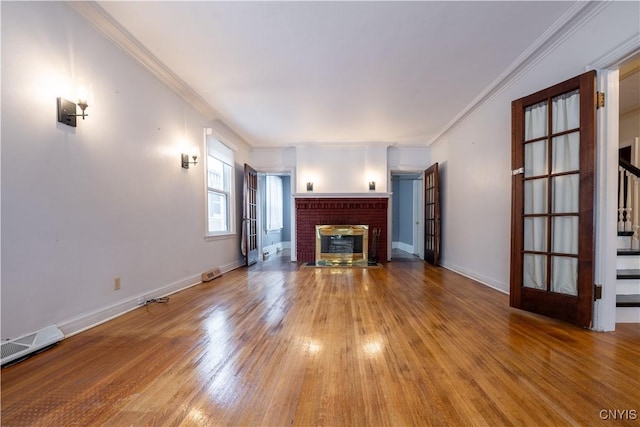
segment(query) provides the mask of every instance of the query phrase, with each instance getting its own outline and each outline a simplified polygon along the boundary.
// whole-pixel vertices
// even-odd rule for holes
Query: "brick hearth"
[[[379,262],[387,262],[387,238],[388,198],[295,198],[296,212],[296,253],[298,262],[315,262],[315,225],[369,225],[369,255],[373,253],[373,246],[372,230],[380,227],[381,233],[377,243],[377,258]]]

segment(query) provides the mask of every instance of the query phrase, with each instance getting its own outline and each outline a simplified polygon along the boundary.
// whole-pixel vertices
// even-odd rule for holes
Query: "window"
[[[207,139],[207,146],[207,235],[226,234],[231,233],[233,228],[233,171],[233,152],[219,141],[212,139]]]
[[[283,189],[282,180],[280,176],[266,175],[266,231],[273,231],[283,229]]]

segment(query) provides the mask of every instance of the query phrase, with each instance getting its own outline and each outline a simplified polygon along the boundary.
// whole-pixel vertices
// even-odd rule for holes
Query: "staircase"
[[[640,323],[640,250],[638,213],[640,209],[639,186],[640,169],[621,159],[619,171],[619,209],[617,257],[616,306],[616,323]]]

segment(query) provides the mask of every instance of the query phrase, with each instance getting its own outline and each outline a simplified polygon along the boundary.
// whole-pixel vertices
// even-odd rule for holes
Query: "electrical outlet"
[[[114,290],[120,290],[121,286],[121,281],[120,277],[116,277],[114,280]]]

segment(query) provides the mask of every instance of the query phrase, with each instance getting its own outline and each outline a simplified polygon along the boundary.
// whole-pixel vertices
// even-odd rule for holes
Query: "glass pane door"
[[[594,235],[594,191],[596,156],[596,71],[590,71],[512,102],[512,227],[510,293],[510,306],[563,320],[588,328],[593,319]]]
[[[580,164],[580,90],[573,90],[524,108],[524,238],[522,286],[526,287],[577,296],[579,191]]]
[[[425,244],[425,261],[437,266],[439,262],[440,222],[439,203],[438,168],[438,163],[436,163],[429,168],[424,172],[425,193],[424,197],[425,233],[424,246]]]

